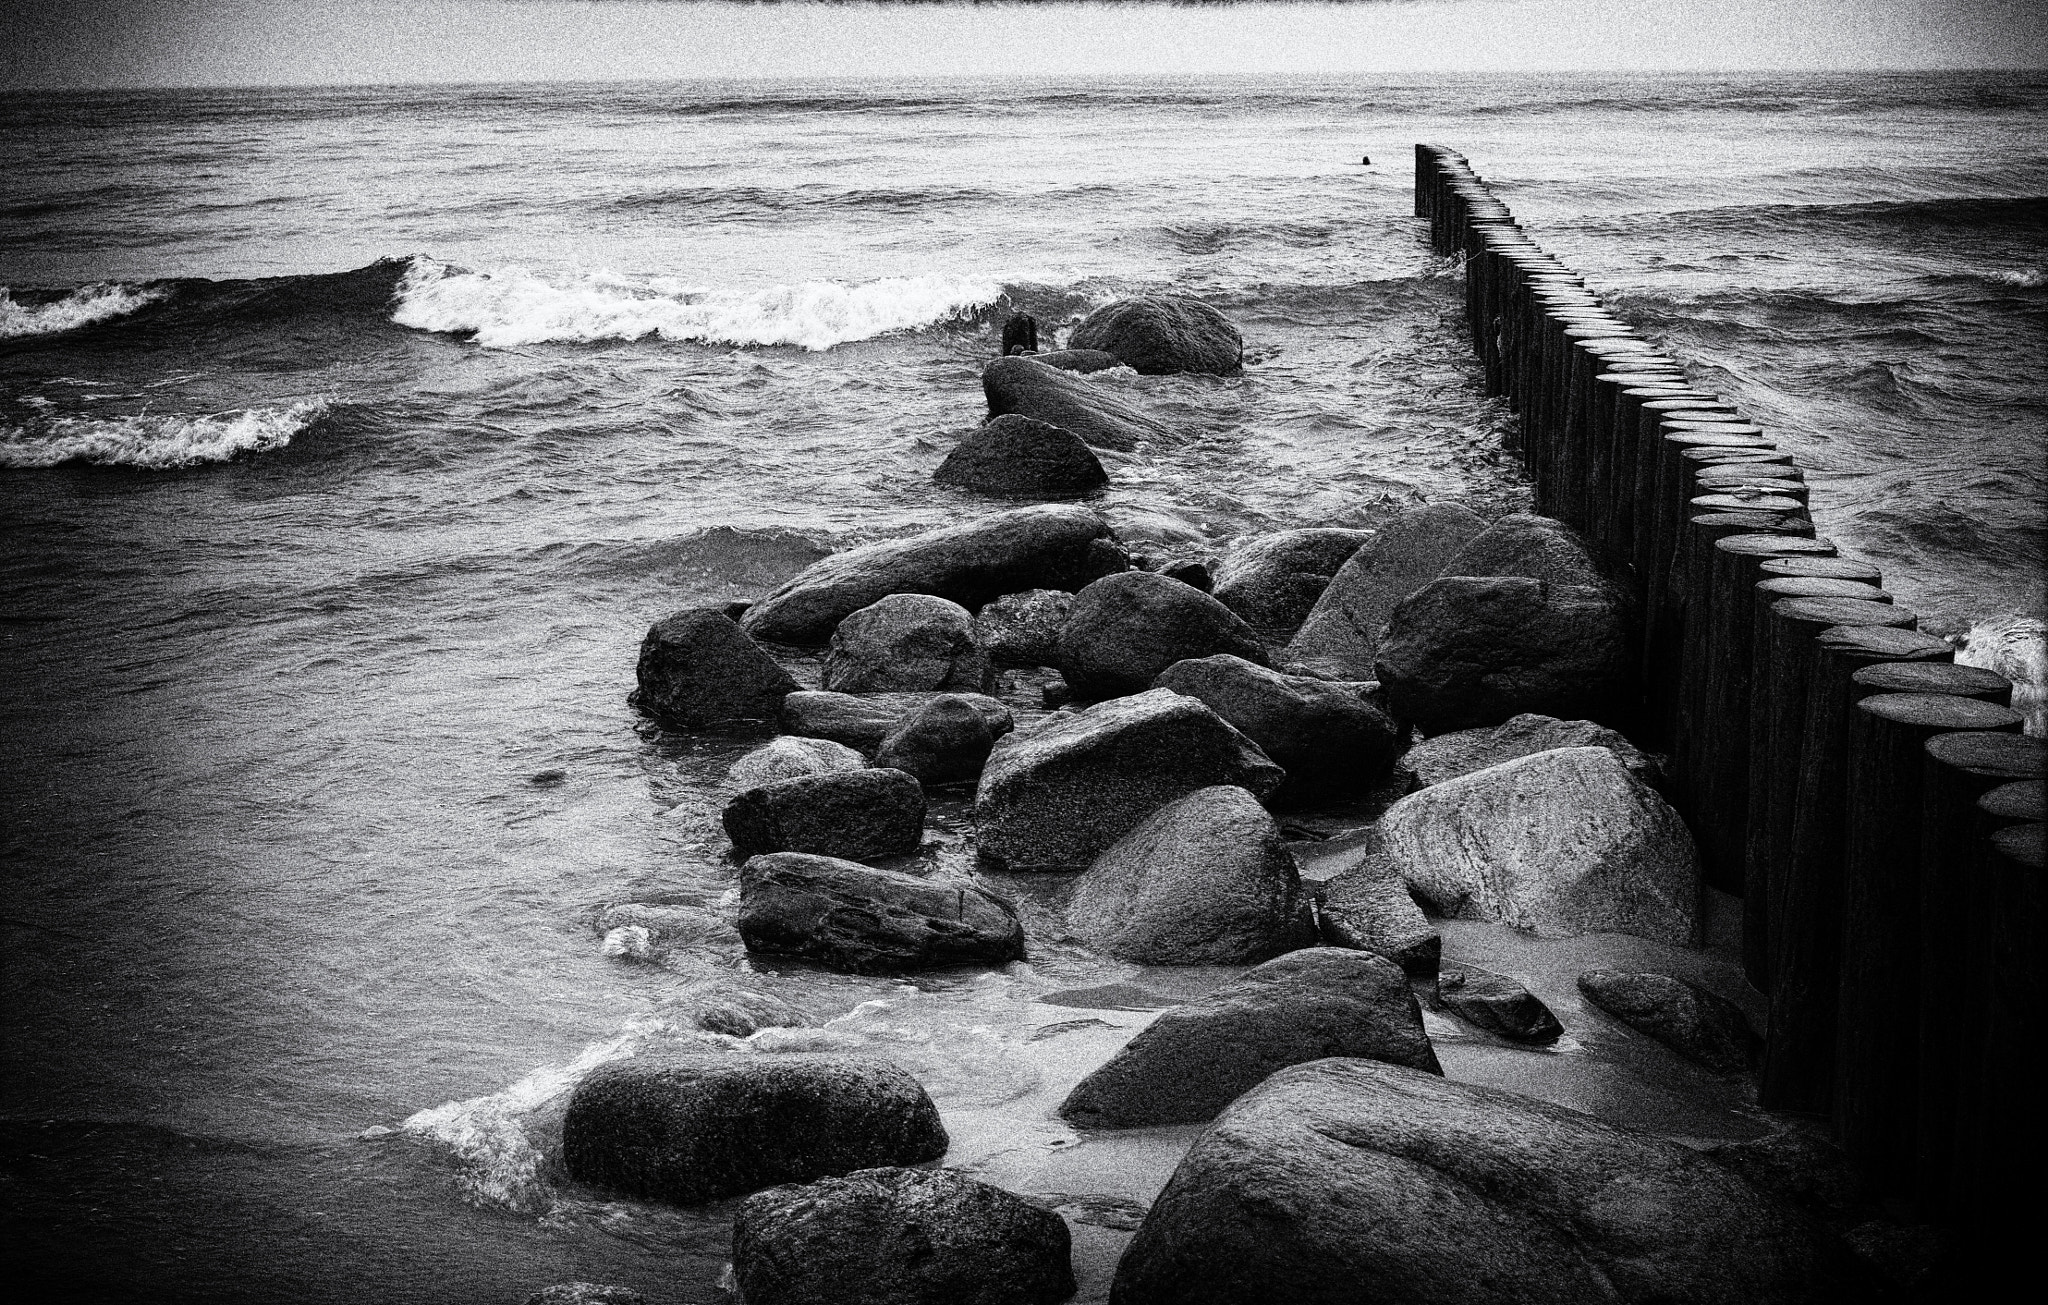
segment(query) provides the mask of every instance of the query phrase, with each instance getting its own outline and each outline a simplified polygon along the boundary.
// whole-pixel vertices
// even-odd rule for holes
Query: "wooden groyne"
[[[1629,579],[1642,619],[1640,699],[1628,705],[1640,740],[1670,753],[1673,800],[1698,838],[1711,885],[1742,896],[1744,972],[1770,1002],[1759,1104],[1824,1117],[1874,1197],[1907,1201],[1923,1218],[1952,1225],[1969,1245],[2004,1259],[2044,1160],[2040,1075],[2044,1027],[2042,741],[2024,736],[2004,678],[1963,665],[1882,587],[1880,570],[1815,534],[1805,472],[1740,406],[1689,381],[1684,365],[1609,309],[1583,277],[1542,249],[1459,153],[1417,145],[1415,205],[1439,254],[1463,260],[1466,310],[1487,386],[1519,414],[1518,449],[1541,511],[1577,528]]]

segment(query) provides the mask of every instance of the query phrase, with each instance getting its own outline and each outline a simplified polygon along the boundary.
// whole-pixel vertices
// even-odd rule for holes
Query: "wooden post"
[[[1956,1191],[1963,1256],[1986,1265],[1987,1300],[2008,1289],[2016,1262],[2030,1257],[2038,1229],[2038,1197],[2041,1175],[2048,1166],[2048,1128],[2038,1102],[2048,1062],[2048,914],[2048,853],[2041,821],[2003,825],[1977,843],[1978,865],[1989,899],[1985,1028],[1979,1092],[1965,1099],[1958,1119]]]
[[[2004,677],[1987,669],[1948,662],[1915,661],[1876,664],[1856,670],[1852,682],[1867,693],[1920,693],[1973,698],[2003,706],[2009,706],[2012,686]]]

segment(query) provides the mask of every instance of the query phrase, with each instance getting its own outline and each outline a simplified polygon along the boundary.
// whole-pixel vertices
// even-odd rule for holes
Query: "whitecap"
[[[15,302],[10,287],[0,287],[0,339],[60,333],[131,313],[164,297],[162,290],[133,287],[117,283],[96,283],[79,289],[59,300],[44,304],[26,305]]]
[[[239,455],[279,449],[329,409],[326,400],[312,400],[280,408],[251,408],[197,416],[144,414],[109,418],[62,417],[28,427],[0,427],[0,468],[40,468],[75,462],[163,469],[226,461]]]
[[[2010,615],[1977,620],[1959,641],[1956,662],[1992,670],[2012,682],[2011,708],[2026,718],[2026,732],[2037,737],[2048,736],[2048,623],[2031,616]]]

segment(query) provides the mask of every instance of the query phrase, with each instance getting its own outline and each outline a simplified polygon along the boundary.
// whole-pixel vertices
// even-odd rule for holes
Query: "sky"
[[[0,0],[0,88],[293,85],[828,76],[1276,73],[1589,70],[2021,68],[2048,67],[2048,0],[1373,0],[1345,5],[1261,2],[1193,7],[1141,4],[729,4],[682,0]]]

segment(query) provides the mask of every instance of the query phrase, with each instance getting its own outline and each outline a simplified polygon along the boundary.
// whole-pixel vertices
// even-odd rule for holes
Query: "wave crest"
[[[23,304],[15,301],[10,287],[0,287],[0,339],[7,339],[61,333],[131,313],[163,298],[166,293],[160,289],[133,287],[118,283],[95,283],[78,289],[60,299],[40,304]]]
[[[0,468],[43,468],[72,463],[164,469],[227,461],[238,455],[278,450],[329,409],[326,400],[313,400],[278,408],[254,408],[199,416],[149,415],[103,418],[63,417],[29,428],[0,428]]]

